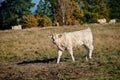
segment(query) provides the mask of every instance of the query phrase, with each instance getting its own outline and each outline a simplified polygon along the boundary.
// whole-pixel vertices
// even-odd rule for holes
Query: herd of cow
[[[67,32],[56,34],[52,34],[52,36],[50,36],[52,40],[53,43],[57,46],[58,50],[58,54],[57,63],[61,62],[60,61],[61,56],[63,51],[66,50],[70,53],[72,60],[75,61],[75,59],[73,55],[73,49],[74,47],[83,45],[85,47],[86,51],[85,57],[86,59],[87,60],[92,58],[93,44],[93,37],[92,32],[90,28],[87,29],[83,30],[82,30],[71,32]],[[22,26],[20,25],[16,25],[18,26],[12,26],[13,31],[14,30],[18,30],[22,29]],[[98,22],[100,24],[106,24],[106,20],[105,18],[103,19],[99,19]],[[117,22],[115,21],[117,20],[113,19],[109,21],[109,24],[114,24]]]
[[[22,29],[22,25],[18,25],[10,27],[13,29],[11,30],[21,30]],[[107,22],[105,18],[103,19],[99,19],[96,21],[100,24],[106,24]],[[116,20],[115,19],[111,19],[109,22],[109,24],[115,24],[116,22]]]
[[[105,18],[103,19],[98,19],[98,23],[101,24],[106,24],[107,22]],[[109,24],[115,24],[116,22],[116,20],[115,19],[111,19],[109,22]]]

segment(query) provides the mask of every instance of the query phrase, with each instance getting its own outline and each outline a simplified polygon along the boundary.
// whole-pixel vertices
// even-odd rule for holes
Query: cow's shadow
[[[42,63],[52,63],[56,61],[56,58],[52,58],[48,59],[43,59],[37,60],[39,59],[36,60],[24,61],[17,63],[17,65],[28,64],[29,64]]]

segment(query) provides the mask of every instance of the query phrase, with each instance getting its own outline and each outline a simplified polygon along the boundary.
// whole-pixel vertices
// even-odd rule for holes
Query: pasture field
[[[104,25],[91,24],[87,25],[88,24],[77,26],[65,26],[49,28],[35,28],[19,30],[10,30],[0,31],[0,80],[120,80],[120,23],[117,23],[113,25],[106,24]],[[88,28],[86,27],[90,27],[93,33],[94,41],[94,43],[93,58],[87,62],[85,61],[83,57],[85,53],[85,50],[83,46],[78,47],[74,49],[75,62],[72,62],[72,60],[69,54],[65,51],[62,56],[60,64],[56,64],[57,53],[57,49],[55,45],[54,46],[51,40],[48,36],[49,36],[54,33],[68,32],[73,31],[84,29]]]

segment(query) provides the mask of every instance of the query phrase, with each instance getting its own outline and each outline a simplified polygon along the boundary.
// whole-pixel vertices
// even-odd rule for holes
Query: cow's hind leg
[[[91,59],[92,57],[93,45],[91,44],[92,45],[86,44],[88,45],[84,45],[87,51],[86,55],[84,56],[86,56],[86,60],[88,60],[88,58]]]
[[[90,60],[92,58],[93,46],[94,45],[90,45],[89,48],[89,55],[88,53]]]

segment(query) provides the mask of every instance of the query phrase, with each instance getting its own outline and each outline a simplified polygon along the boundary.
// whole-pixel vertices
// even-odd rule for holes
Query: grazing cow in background
[[[116,20],[115,19],[111,19],[109,22],[109,24],[115,24],[116,22]]]
[[[17,26],[12,26],[12,30],[21,30],[22,28],[22,26],[20,25],[15,25]]]
[[[105,18],[103,19],[98,19],[98,23],[101,24],[105,24],[106,23],[106,19]]]
[[[73,61],[75,61],[73,54],[73,47],[80,46],[80,45],[84,45],[87,51],[86,55],[85,53],[86,59],[87,61],[89,57],[90,60],[92,56],[93,46],[93,36],[91,31],[89,27],[88,29],[77,31],[72,32],[68,32],[57,34],[53,34],[52,36],[52,40],[54,44],[58,47],[58,54],[57,63],[61,62],[60,61],[61,56],[63,51],[66,50],[70,53],[71,56]]]

